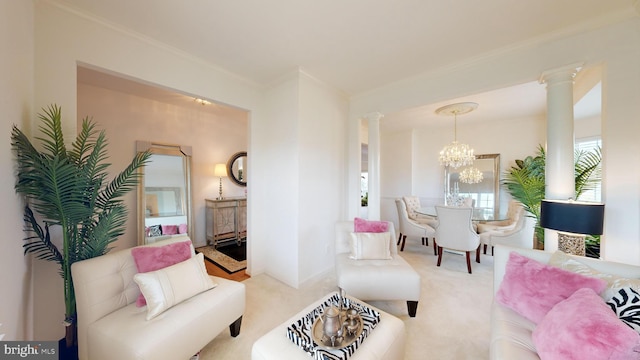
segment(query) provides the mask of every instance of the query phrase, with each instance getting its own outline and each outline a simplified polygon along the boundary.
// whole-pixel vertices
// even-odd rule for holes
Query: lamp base
[[[558,235],[558,249],[568,254],[583,256],[587,255],[586,254],[585,247],[585,237],[581,235],[568,234],[559,232]]]

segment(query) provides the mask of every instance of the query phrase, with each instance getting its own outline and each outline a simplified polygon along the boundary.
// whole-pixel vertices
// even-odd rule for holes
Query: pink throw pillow
[[[162,233],[164,235],[173,235],[178,234],[178,226],[176,225],[161,225]]]
[[[137,267],[138,273],[144,273],[161,269],[184,261],[192,257],[191,246],[191,241],[184,241],[157,247],[151,246],[137,247],[132,249],[131,252]],[[146,300],[141,293],[136,301],[136,305],[139,307],[146,305]]]
[[[618,318],[604,302],[592,289],[583,288],[578,290],[568,298],[558,303],[551,309],[534,330],[532,338],[537,352],[541,359],[549,360],[594,359],[640,359],[640,347],[640,335],[622,322]]]
[[[571,272],[533,260],[512,250],[506,265],[505,275],[495,298],[497,302],[512,309],[521,315],[538,324],[551,308],[561,301],[567,298],[580,288],[590,288],[599,294],[607,287],[606,280],[594,278]]]
[[[371,221],[356,217],[354,220],[354,232],[368,232],[375,233],[388,232],[389,226],[388,222],[384,221]]]
[[[178,227],[178,233],[181,234],[186,234],[187,232],[187,224],[180,224]]]

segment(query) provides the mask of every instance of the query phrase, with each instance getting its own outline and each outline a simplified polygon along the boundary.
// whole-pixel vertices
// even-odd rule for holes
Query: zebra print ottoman
[[[404,359],[405,336],[404,322],[397,318],[370,305],[366,305],[372,314],[379,315],[379,319],[356,349],[348,351],[337,350],[310,352],[304,350],[291,339],[290,325],[297,322],[327,302],[338,297],[336,291],[318,300],[263,336],[254,343],[252,349],[252,360],[263,360],[274,359],[309,360],[318,359],[323,360],[346,359],[350,360],[391,359]],[[359,303],[364,303],[358,299],[348,298],[352,301]]]

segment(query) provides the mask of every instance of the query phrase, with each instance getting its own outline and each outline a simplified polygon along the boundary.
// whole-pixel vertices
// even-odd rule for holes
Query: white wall
[[[0,60],[0,106],[2,113],[0,123],[0,133],[3,139],[3,145],[0,149],[0,166],[3,170],[0,174],[0,199],[2,199],[2,216],[0,216],[0,227],[4,233],[0,240],[0,312],[0,336],[4,341],[32,339],[32,303],[31,256],[23,256],[22,240],[25,236],[22,230],[23,203],[14,190],[15,179],[14,175],[15,159],[9,144],[9,138],[14,125],[28,134],[30,120],[34,115],[32,110],[33,86],[34,43],[33,38],[33,5],[31,1],[0,1],[0,46],[2,53]]]
[[[299,169],[300,163],[298,149],[299,145],[299,102],[298,98],[299,86],[297,74],[293,74],[279,85],[269,90],[266,99],[266,116],[272,120],[267,124],[263,122],[255,131],[261,134],[258,146],[261,150],[261,155],[268,163],[269,170],[264,173],[272,187],[267,186],[260,191],[250,193],[250,197],[257,196],[268,205],[260,215],[265,222],[263,235],[265,240],[268,263],[265,267],[266,273],[290,286],[297,287],[300,280],[299,275],[299,261],[300,253],[298,240],[299,218],[298,208],[299,198]]]
[[[344,189],[346,150],[345,144],[346,134],[346,121],[348,113],[348,102],[346,97],[332,88],[302,73],[299,78],[300,94],[299,144],[298,148],[299,160],[299,226],[298,230],[300,278],[300,284],[308,282],[325,270],[332,270],[334,262],[334,225],[337,220],[345,220],[345,215],[339,211],[345,197]]]
[[[297,71],[292,73],[279,84],[267,92],[267,116],[272,120],[265,126],[255,130],[261,134],[258,146],[270,165],[269,178],[277,185],[260,192],[258,196],[263,197],[268,191],[273,200],[261,217],[269,220],[268,231],[264,234],[268,261],[265,272],[293,287],[299,287],[333,266],[333,243],[334,223],[343,215],[338,210],[344,196],[345,143],[347,104],[346,98],[333,89],[311,78],[302,72]]]
[[[531,44],[491,54],[472,63],[454,65],[439,72],[425,74],[391,84],[352,98],[350,112],[352,118],[375,110],[385,113],[391,113],[409,108],[508,86],[537,80],[543,71],[578,62],[584,62],[586,67],[604,65],[603,80],[603,176],[605,211],[605,233],[603,237],[602,256],[609,260],[636,264],[640,264],[640,227],[637,221],[628,220],[640,218],[640,157],[631,154],[640,154],[640,143],[636,139],[640,129],[640,122],[629,120],[640,112],[640,18],[636,17],[618,24],[568,37]],[[480,143],[473,143],[478,153],[485,152]],[[531,151],[528,145],[523,151],[528,155]],[[352,142],[356,135],[350,132],[349,138]],[[495,152],[491,147],[486,147],[486,152]],[[503,159],[503,164],[509,164],[509,159]]]

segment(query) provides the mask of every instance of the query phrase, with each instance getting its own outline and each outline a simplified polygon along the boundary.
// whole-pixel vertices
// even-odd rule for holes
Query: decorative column
[[[380,206],[381,202],[380,195],[380,137],[380,120],[384,115],[376,111],[371,113],[367,114],[363,117],[368,121],[368,219],[373,220],[380,220],[380,215],[381,211]]]
[[[545,170],[546,184],[546,191],[545,195],[547,199],[558,200],[575,199],[574,146],[573,85],[575,76],[583,64],[577,63],[560,68],[545,71],[540,78],[540,83],[546,84],[547,94],[547,123],[546,166]],[[558,247],[557,232],[545,229],[545,251],[555,252]]]

